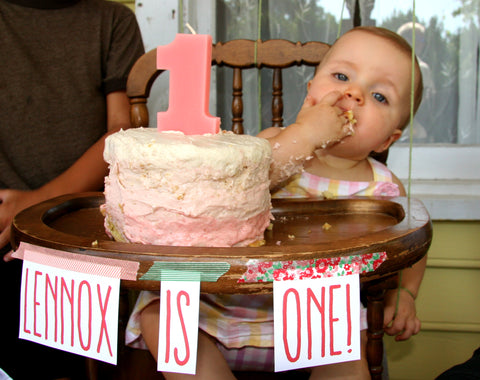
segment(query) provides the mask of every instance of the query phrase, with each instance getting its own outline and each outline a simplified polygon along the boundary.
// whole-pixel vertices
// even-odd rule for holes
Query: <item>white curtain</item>
[[[136,11],[147,50],[170,42],[177,32],[186,32],[185,23],[189,23],[197,32],[211,34],[214,42],[240,38],[253,40],[279,38],[303,42],[314,40],[333,43],[337,36],[352,27],[354,16],[359,16],[363,25],[383,26],[395,31],[412,20],[411,1],[404,1],[394,4],[385,0],[359,0],[359,11],[355,14],[356,0],[346,0],[343,11],[343,0],[137,0]],[[423,102],[415,119],[414,143],[480,144],[479,48],[478,15],[471,9],[479,9],[480,0],[472,0],[465,21],[457,32],[447,31],[443,24],[445,17],[459,20],[462,16],[454,16],[451,9],[446,17],[440,10],[422,14],[422,3],[428,0],[417,0],[417,22],[425,27],[424,41],[417,43],[417,53],[423,66],[425,91]],[[246,133],[257,134],[260,128],[269,127],[271,99],[271,87],[268,70],[262,70],[261,78],[254,69],[244,72],[244,124]],[[291,68],[284,75],[284,125],[293,122],[305,95],[306,84],[313,74],[313,70],[297,68]],[[216,68],[212,74],[210,112],[222,118],[222,129],[231,128],[231,73],[224,68]],[[155,126],[156,112],[168,108],[168,75],[162,74],[155,84],[148,104],[151,118],[151,126]],[[257,115],[259,99],[261,103],[261,116]],[[457,2],[459,9],[463,2]]]
[[[480,144],[480,107],[479,84],[480,73],[479,62],[479,30],[472,24],[461,31],[460,37],[459,88],[458,135],[458,143],[463,144]]]

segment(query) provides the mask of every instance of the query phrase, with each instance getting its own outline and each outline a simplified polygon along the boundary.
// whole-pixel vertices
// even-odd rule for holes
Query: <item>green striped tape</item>
[[[230,264],[225,262],[154,262],[150,268],[139,280],[168,281],[190,281],[215,282],[230,269]]]

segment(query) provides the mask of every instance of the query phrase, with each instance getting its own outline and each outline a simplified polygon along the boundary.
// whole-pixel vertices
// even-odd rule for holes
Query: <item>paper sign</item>
[[[118,318],[120,279],[75,272],[48,266],[24,260],[22,277],[19,337],[37,343],[109,363],[116,364],[117,356]]]
[[[274,336],[275,372],[355,360],[360,360],[360,305],[359,274],[345,276],[289,281],[274,281]]]
[[[196,275],[197,281],[161,281],[159,335],[159,340],[157,364],[158,371],[190,374],[194,375],[196,370],[199,315],[200,279],[200,273],[188,273],[192,280]]]

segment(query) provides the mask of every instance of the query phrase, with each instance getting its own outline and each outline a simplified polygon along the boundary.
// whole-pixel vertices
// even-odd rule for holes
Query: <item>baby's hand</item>
[[[387,334],[395,337],[396,342],[408,339],[413,335],[417,335],[420,330],[421,325],[420,321],[416,315],[415,301],[409,293],[400,289],[392,289],[387,292],[385,296],[384,321],[384,329]],[[397,306],[397,295],[400,291],[398,302],[398,309]],[[397,308],[397,313],[395,314]]]
[[[351,124],[346,116],[344,111],[335,105],[343,96],[340,92],[331,92],[324,97],[320,102],[316,103],[314,99],[308,94],[305,99],[304,103],[297,117],[296,124],[300,125],[310,137],[314,143],[316,148],[324,148],[343,139],[347,136],[352,134],[352,129]]]

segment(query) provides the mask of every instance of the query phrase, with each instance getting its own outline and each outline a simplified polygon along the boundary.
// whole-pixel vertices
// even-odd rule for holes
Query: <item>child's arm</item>
[[[420,331],[421,324],[419,319],[416,315],[415,301],[422,281],[426,266],[427,256],[426,256],[412,266],[403,270],[401,275],[399,287],[387,291],[385,297],[384,320],[385,332],[389,335],[395,335],[397,341],[405,340],[416,334]],[[392,173],[394,182],[398,184],[401,196],[405,196],[406,192],[401,181]]]
[[[286,128],[270,128],[261,132],[257,136],[268,139],[272,145],[273,155],[270,177],[272,188],[296,173],[300,172],[306,160],[312,158],[315,151],[326,147],[332,143],[337,142],[351,133],[344,111],[334,105],[343,95],[338,92],[332,92],[325,96],[320,102],[316,103],[308,94],[295,122]]]
[[[419,288],[425,271],[427,255],[411,267],[403,270],[399,287],[387,291],[385,298],[384,320],[385,332],[389,335],[396,335],[395,340],[399,341],[407,339],[416,334],[420,331],[421,324],[419,319],[416,314],[415,300],[418,294]]]
[[[103,184],[104,178],[108,171],[108,167],[103,158],[104,141],[107,136],[121,129],[126,129],[130,128],[129,101],[125,91],[116,91],[108,94],[106,98],[107,104],[107,133],[103,136],[80,157],[71,167],[54,179],[38,189],[30,191],[24,191],[12,189],[0,189],[0,249],[9,242],[11,223],[16,214],[22,210],[34,204],[59,195],[77,192],[100,190]]]

